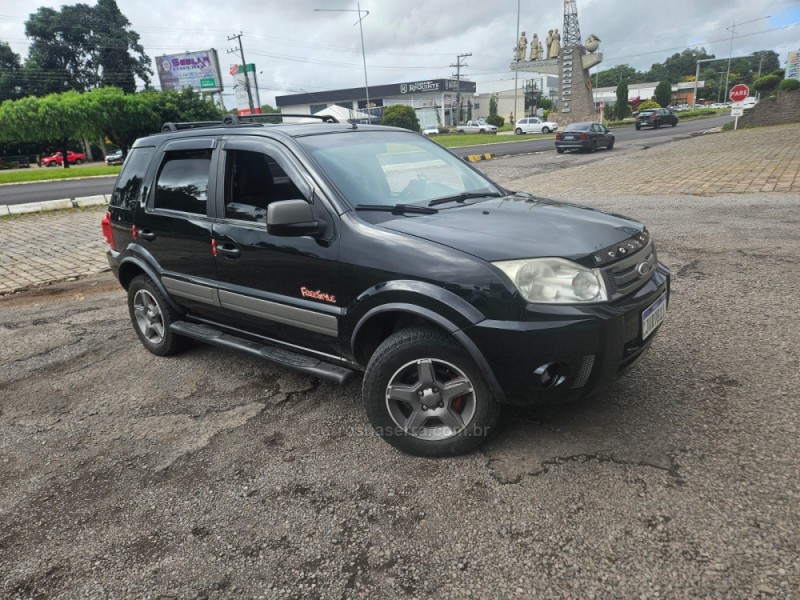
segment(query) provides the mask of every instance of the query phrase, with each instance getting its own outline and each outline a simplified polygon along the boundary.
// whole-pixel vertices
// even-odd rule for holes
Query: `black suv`
[[[648,127],[659,128],[662,126],[670,125],[674,127],[678,124],[678,117],[669,109],[660,108],[658,109],[645,109],[638,114],[635,125],[636,130],[639,130],[643,127]]]
[[[393,128],[330,122],[263,124],[230,118],[221,124],[184,128],[167,123],[164,132],[136,141],[125,162],[103,223],[110,265],[128,294],[129,312],[137,335],[148,350],[161,356],[177,353],[191,339],[248,353],[320,379],[344,384],[358,371],[364,372],[362,393],[367,415],[376,432],[392,445],[412,454],[431,456],[459,454],[478,446],[496,423],[499,404],[574,399],[593,394],[644,355],[666,313],[670,279],[644,226],[634,220],[504,189],[452,153],[419,134]]]

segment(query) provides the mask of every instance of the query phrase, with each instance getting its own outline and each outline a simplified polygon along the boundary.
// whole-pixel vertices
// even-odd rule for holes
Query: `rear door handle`
[[[156,239],[156,234],[149,230],[139,230],[137,233],[137,237],[146,240],[151,241]]]
[[[229,243],[225,243],[217,247],[217,252],[229,259],[238,259],[241,254],[239,248],[234,245]]]

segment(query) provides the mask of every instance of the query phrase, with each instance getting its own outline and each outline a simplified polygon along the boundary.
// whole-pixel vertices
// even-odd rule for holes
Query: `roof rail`
[[[261,113],[263,114],[245,115],[225,115],[221,121],[208,121],[186,122],[166,122],[162,125],[161,132],[177,131],[182,129],[186,129],[221,126],[231,127],[236,126],[257,124],[258,119],[281,119],[284,117],[303,118],[318,119],[323,122],[332,123],[337,123],[339,122],[335,117],[326,115],[293,114],[281,113]]]

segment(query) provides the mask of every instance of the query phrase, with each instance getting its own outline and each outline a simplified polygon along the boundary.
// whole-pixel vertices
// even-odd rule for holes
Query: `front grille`
[[[633,293],[645,285],[655,273],[658,265],[657,255],[652,241],[639,251],[604,269],[609,299],[613,301]],[[640,271],[640,266],[646,263],[648,265],[646,270],[642,266],[641,270],[646,272],[643,276]]]

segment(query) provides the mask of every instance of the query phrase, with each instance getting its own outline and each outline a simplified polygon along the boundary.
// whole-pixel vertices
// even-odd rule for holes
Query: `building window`
[[[337,106],[344,108],[348,110],[352,110],[353,108],[353,103],[354,102],[351,101],[347,102],[337,102],[336,105]]]
[[[379,98],[379,99],[370,98],[370,104],[375,107],[383,107],[383,99]],[[366,104],[366,100],[358,100],[358,108],[363,109],[367,108]]]
[[[480,108],[480,103],[477,103],[477,102],[473,105],[475,110],[479,110]]]
[[[328,104],[322,103],[324,104],[311,104],[310,107],[310,114],[315,114],[327,108]]]

